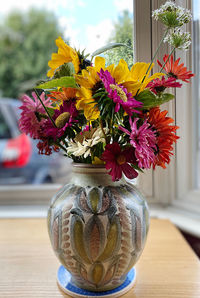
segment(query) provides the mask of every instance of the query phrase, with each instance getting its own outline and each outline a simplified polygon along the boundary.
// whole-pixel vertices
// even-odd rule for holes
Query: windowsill
[[[162,207],[158,205],[152,205],[150,209],[150,214],[152,218],[165,219],[169,219],[173,223],[179,228],[184,231],[192,235],[196,236],[200,238],[200,221],[199,216],[189,212],[181,209],[174,206]],[[48,207],[45,205],[37,205],[33,206],[29,205],[30,206],[20,205],[22,206],[1,206],[0,211],[0,218],[45,218],[47,215],[47,211]]]
[[[150,209],[150,213],[152,218],[164,219],[168,219],[173,223],[179,228],[184,231],[190,234],[200,238],[200,219],[199,215],[190,212],[183,209],[177,208],[179,207],[173,206],[162,207],[158,205],[156,206],[152,206]]]

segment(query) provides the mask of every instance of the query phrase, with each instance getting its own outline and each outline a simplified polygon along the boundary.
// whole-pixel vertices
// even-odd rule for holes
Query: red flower
[[[120,180],[122,177],[122,172],[124,173],[127,178],[132,179],[136,177],[137,177],[138,173],[128,164],[130,163],[135,165],[136,161],[134,154],[134,148],[130,147],[122,151],[118,143],[114,143],[112,144],[107,144],[101,158],[106,164],[105,166],[108,171],[110,169],[109,173],[112,177],[112,180],[115,181]]]
[[[52,149],[56,152],[60,151],[59,150],[59,149],[60,148],[55,145],[49,145],[48,140],[42,139],[44,140],[39,141],[37,145],[37,147],[39,151],[38,153],[40,154],[51,155],[52,153]]]
[[[179,87],[179,88],[183,85],[178,82],[176,82],[176,78],[174,77],[170,77],[166,79],[165,78],[163,75],[161,79],[158,79],[160,78],[155,79],[148,84],[147,87],[148,88],[153,92],[156,94],[162,92],[167,88],[174,87]]]
[[[190,71],[187,70],[187,67],[184,67],[184,63],[182,63],[179,65],[180,58],[178,58],[175,62],[172,54],[171,58],[167,61],[169,55],[164,54],[166,55],[163,58],[164,64],[166,61],[164,68],[169,76],[172,77],[171,76],[175,78],[183,81],[188,83],[190,78],[194,76],[194,74]],[[161,68],[163,66],[159,60],[157,60],[158,63]]]
[[[172,153],[173,149],[173,144],[180,137],[176,136],[176,130],[180,127],[176,126],[170,124],[174,122],[175,121],[171,118],[166,116],[168,112],[166,110],[161,112],[159,107],[157,107],[155,108],[150,109],[148,119],[147,121],[151,124],[152,128],[155,129],[157,137],[157,148],[156,157],[153,163],[153,167],[154,169],[156,165],[166,168],[165,163],[169,164],[170,160],[170,156],[174,154]]]

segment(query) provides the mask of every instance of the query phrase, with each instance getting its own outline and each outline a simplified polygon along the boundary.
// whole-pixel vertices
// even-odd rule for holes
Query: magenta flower
[[[70,100],[68,101],[64,101],[62,105],[60,105],[60,109],[55,109],[54,112],[53,119],[55,123],[55,127],[53,124],[51,120],[49,118],[46,124],[44,129],[46,137],[51,137],[55,140],[63,136],[66,130],[66,128],[71,127],[74,122],[78,122],[79,121],[74,119],[78,114],[78,113],[75,107],[74,101]]]
[[[129,93],[125,87],[124,88],[122,84],[117,84],[114,79],[111,75],[108,70],[104,71],[102,68],[98,74],[103,83],[105,88],[108,93],[109,98],[111,98],[116,105],[115,108],[115,112],[119,112],[120,106],[122,106],[124,110],[128,115],[132,115],[133,112],[139,113],[138,112],[135,108],[141,108],[142,104],[142,103],[134,99],[131,93]]]
[[[39,114],[46,114],[46,113],[35,92],[32,93],[33,99],[28,96],[25,94],[22,98],[22,106],[19,108],[22,110],[20,119],[19,120],[19,127],[21,131],[25,133],[30,135],[31,137],[35,139],[39,139],[44,136],[43,131],[43,127],[46,121],[47,120],[42,118],[39,122],[39,120],[36,115]],[[51,103],[49,98],[45,99],[45,93],[43,92],[40,96],[41,99],[46,107],[51,107]]]
[[[177,87],[179,88],[183,85],[178,82],[176,82],[176,78],[174,77],[170,77],[166,79],[165,78],[163,75],[161,79],[158,79],[160,78],[155,79],[148,84],[147,87],[148,88],[153,92],[156,94],[160,92],[162,92],[167,88],[173,87]]]
[[[123,172],[125,176],[130,179],[137,177],[138,173],[133,169],[129,163],[133,164],[137,163],[134,155],[134,151],[132,147],[130,147],[122,151],[118,143],[114,143],[112,144],[107,144],[101,158],[106,164],[105,166],[107,170],[110,170],[109,173],[112,177],[112,180],[115,181],[119,180],[122,178],[122,174]]]
[[[130,116],[129,121],[131,129],[131,133],[126,129],[120,126],[119,129],[121,130],[130,136],[130,143],[135,149],[135,153],[136,159],[140,168],[146,168],[144,169],[150,168],[152,163],[154,162],[155,156],[154,152],[156,149],[156,138],[155,134],[151,128],[150,129],[150,124],[148,124],[146,119],[143,124],[138,128],[137,129],[137,124],[138,118],[135,119],[134,122],[132,120]]]

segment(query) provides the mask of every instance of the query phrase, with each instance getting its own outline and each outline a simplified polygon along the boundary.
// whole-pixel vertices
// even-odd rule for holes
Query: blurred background
[[[7,0],[1,8],[0,13],[0,55],[1,59],[0,68],[0,185],[42,184],[43,183],[63,183],[67,180],[68,168],[66,158],[63,159],[62,154],[54,154],[50,156],[45,156],[39,155],[36,147],[37,141],[32,140],[28,137],[20,132],[18,126],[20,99],[24,93],[31,94],[31,89],[37,81],[46,79],[46,74],[48,70],[48,62],[51,58],[52,52],[57,52],[57,48],[55,44],[55,40],[59,35],[71,46],[81,50],[86,49],[87,53],[90,53],[110,42],[123,42],[133,48],[133,5],[132,1],[113,0],[109,1],[103,0],[95,6],[92,0],[85,1],[81,0],[75,1],[49,1],[45,0],[39,1],[32,0],[22,1]],[[116,63],[123,57],[131,66],[133,63],[133,54],[131,50],[120,49],[116,49],[106,55],[109,62],[113,61]]]

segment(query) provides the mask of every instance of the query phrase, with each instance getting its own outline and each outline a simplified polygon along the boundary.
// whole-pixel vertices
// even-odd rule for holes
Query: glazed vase
[[[143,250],[148,232],[149,222],[149,214],[147,204],[143,197],[136,187],[129,183],[123,178],[117,182],[113,182],[107,172],[104,166],[99,165],[79,164],[73,164],[71,171],[71,177],[69,181],[52,199],[48,214],[48,230],[52,246],[55,253],[61,263],[70,275],[72,284],[82,289],[95,292],[108,291],[119,287],[125,280],[128,273],[137,261]]]

